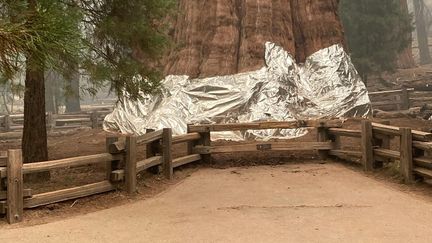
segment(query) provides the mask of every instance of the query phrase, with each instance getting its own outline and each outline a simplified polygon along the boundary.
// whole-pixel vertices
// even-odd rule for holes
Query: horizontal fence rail
[[[369,96],[371,100],[372,106],[379,109],[394,111],[407,110],[413,107],[421,107],[426,104],[430,103],[432,100],[432,89],[423,87],[409,88],[403,87],[405,88],[394,90],[381,91],[373,92],[369,92]]]
[[[222,124],[196,125],[189,126],[190,132],[210,132],[227,131],[250,130],[278,129],[291,129],[311,127],[342,127],[342,120],[312,120],[298,121],[276,122],[264,122],[242,123]]]
[[[204,154],[231,153],[238,152],[245,152],[268,151],[295,151],[318,150],[330,150],[333,148],[333,144],[331,141],[325,142],[285,142],[269,142],[265,143],[259,142],[253,142],[242,144],[237,145],[215,146],[197,146],[193,151],[197,153]]]
[[[86,127],[97,128],[101,127],[105,116],[113,111],[107,110],[95,110],[97,111],[74,113],[58,114],[46,113],[46,124],[48,130],[62,130],[73,129],[82,127]],[[4,115],[0,116],[0,131],[5,132],[15,132],[19,131],[23,129],[24,119],[24,114],[14,114],[12,115]]]
[[[24,208],[34,208],[36,207],[54,203],[88,196],[97,194],[111,191],[117,189],[110,181],[103,181],[101,182],[81,186],[55,191],[33,195],[33,196],[24,200]]]

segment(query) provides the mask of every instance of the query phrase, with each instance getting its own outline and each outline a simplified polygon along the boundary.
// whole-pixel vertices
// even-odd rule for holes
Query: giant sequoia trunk
[[[344,44],[344,34],[338,15],[338,0],[215,0],[211,1],[193,0],[179,0],[180,13],[176,22],[174,37],[177,47],[171,52],[165,74],[185,74],[195,77],[202,77],[231,74],[258,69],[264,65],[264,45],[266,41],[272,41],[282,46],[289,51],[302,63],[308,55],[333,44]]]

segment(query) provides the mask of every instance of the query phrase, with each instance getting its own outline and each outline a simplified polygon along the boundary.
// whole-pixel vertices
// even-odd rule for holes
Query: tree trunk
[[[48,161],[47,131],[46,130],[45,102],[45,91],[44,68],[42,64],[36,60],[36,58],[30,53],[26,58],[26,74],[24,100],[24,125],[22,143],[23,159],[25,163],[44,161]],[[27,178],[33,179],[44,180],[49,179],[49,172],[45,173],[30,174]],[[37,4],[35,0],[29,0],[29,9],[32,11],[36,11]]]
[[[24,102],[24,126],[22,142],[23,158],[25,163],[44,161],[48,161],[48,154],[45,109],[45,94],[44,71],[42,67],[34,62],[33,57],[27,57]],[[49,179],[49,173],[40,173],[34,174],[27,178],[36,179],[43,179],[41,180]]]
[[[338,13],[338,4],[339,0],[321,0],[317,1],[311,0],[306,1],[302,0],[291,0],[291,4],[295,42],[295,54],[298,62],[304,62],[307,57],[320,49],[328,47],[334,44],[341,44],[345,45],[343,28]]]
[[[80,90],[80,76],[79,72],[75,71],[74,72],[70,77],[71,78],[66,80],[67,84],[67,89],[65,97],[66,103],[66,111],[67,113],[72,112],[79,112],[81,111],[80,104],[80,94],[79,96]]]
[[[424,4],[422,0],[414,0],[415,17],[416,25],[416,29],[419,49],[420,51],[420,63],[423,64],[428,64],[432,62],[432,60],[430,54],[428,39],[428,37],[425,20],[424,9]]]
[[[179,0],[180,13],[174,26],[174,39],[177,45],[170,53],[164,74],[185,74],[194,77],[203,77],[232,74],[259,69],[264,66],[264,45],[267,40],[282,46],[296,57],[298,61],[303,62],[308,55],[334,44],[344,44],[344,33],[338,15],[338,0],[301,1],[297,0],[214,0],[210,1],[194,0]]]
[[[412,44],[411,44],[406,48],[399,54],[398,61],[398,68],[406,69],[416,67],[412,52]],[[400,4],[403,11],[408,15],[409,15],[409,12],[407,0],[400,0]],[[409,33],[407,34],[410,39],[412,38],[412,33]]]

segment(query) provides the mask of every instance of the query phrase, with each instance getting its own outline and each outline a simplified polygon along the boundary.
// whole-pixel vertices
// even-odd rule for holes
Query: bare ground
[[[80,216],[36,226],[28,227],[24,225],[6,226],[0,229],[0,241],[5,242],[100,242],[115,241],[140,242],[336,242],[428,242],[432,231],[432,202],[429,196],[421,195],[410,190],[402,190],[403,186],[379,180],[336,163],[323,164],[306,163],[297,164],[219,169],[206,168],[195,172],[187,179],[178,181],[164,192],[149,199]]]

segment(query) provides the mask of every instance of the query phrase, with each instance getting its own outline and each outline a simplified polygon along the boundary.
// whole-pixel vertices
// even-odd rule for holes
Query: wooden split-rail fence
[[[47,113],[46,118],[47,130],[64,130],[85,127],[97,128],[102,126],[102,123],[106,115],[112,112],[108,110],[101,110],[99,111],[83,112],[75,113],[57,114]],[[15,132],[23,130],[24,114],[12,114],[10,115],[4,115],[0,116],[0,132]]]
[[[421,107],[426,104],[432,103],[432,90],[420,90],[412,88],[405,88],[394,90],[381,91],[373,92],[369,92],[369,96],[373,107],[374,108],[391,111],[396,111],[407,110],[414,107]]]
[[[23,217],[23,210],[49,204],[107,192],[122,188],[132,195],[137,189],[137,174],[148,169],[161,169],[164,176],[169,179],[173,179],[173,169],[197,161],[210,162],[212,154],[246,152],[283,151],[317,151],[321,158],[325,159],[332,156],[342,158],[358,158],[366,171],[372,170],[382,162],[393,160],[400,160],[400,172],[408,183],[413,181],[415,176],[432,177],[432,159],[426,156],[427,151],[432,151],[432,134],[424,132],[382,124],[373,123],[367,120],[362,121],[361,130],[351,130],[342,128],[342,120],[316,120],[312,121],[266,122],[231,124],[216,124],[188,125],[188,134],[173,136],[170,128],[149,132],[142,136],[128,136],[121,140],[117,137],[107,137],[106,142],[106,153],[42,162],[23,164],[21,150],[10,150],[0,155],[0,213],[6,214],[7,222],[12,223],[20,222]],[[24,188],[23,177],[27,174],[48,171],[55,169],[79,167],[99,163],[106,164],[106,178],[97,183],[33,195],[31,188]],[[297,128],[317,129],[317,141],[294,141],[281,139],[263,142],[259,141],[251,141],[228,145],[224,144],[215,146],[211,141],[211,132],[238,131],[272,129],[295,129]],[[342,150],[341,141],[343,137],[358,138],[362,148],[358,151]],[[187,155],[175,158],[173,145],[185,143],[187,147]],[[390,140],[397,138],[400,142],[399,150],[391,150]],[[137,157],[145,157],[139,161]],[[140,151],[143,146],[147,149]]]

